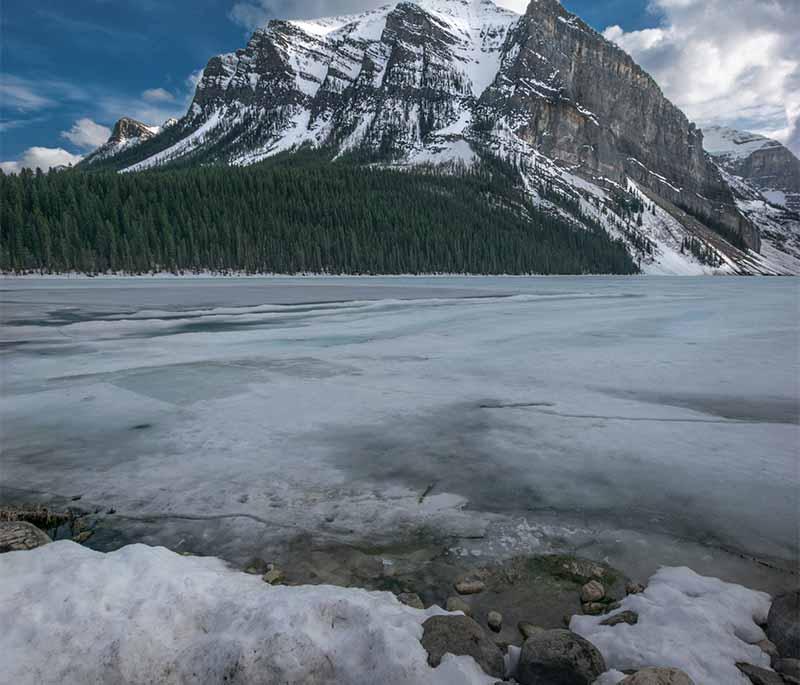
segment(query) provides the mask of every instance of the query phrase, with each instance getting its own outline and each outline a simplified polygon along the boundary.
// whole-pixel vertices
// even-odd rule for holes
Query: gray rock
[[[29,550],[51,542],[51,540],[48,535],[32,524],[24,521],[0,521],[0,553],[15,551]]]
[[[472,610],[469,604],[459,597],[455,596],[452,596],[447,599],[446,606],[447,611],[453,611],[451,612],[459,611],[463,612],[467,616],[472,616]]]
[[[755,643],[759,648],[773,660],[779,658],[779,654],[777,648],[774,643],[767,639],[765,639]]]
[[[638,583],[628,582],[625,587],[626,594],[630,595],[631,594],[639,594],[644,592],[645,588],[642,584]]]
[[[425,609],[424,605],[421,599],[418,594],[414,593],[408,593],[404,592],[397,595],[398,599],[404,604],[413,608],[418,609]]]
[[[784,681],[780,675],[774,671],[763,668],[750,664],[737,661],[736,666],[754,685],[784,685]]]
[[[626,610],[609,617],[600,623],[601,625],[610,626],[614,626],[623,623],[634,625],[638,623],[638,614],[635,612],[630,610]]]
[[[776,658],[773,664],[773,668],[778,672],[785,676],[792,677],[800,680],[800,659],[786,658]]]
[[[454,586],[457,592],[462,595],[476,594],[482,592],[485,588],[484,582],[480,580],[463,580],[456,582]]]
[[[466,616],[433,616],[423,623],[423,636],[421,642],[428,654],[428,663],[433,667],[438,667],[444,654],[463,655],[471,656],[486,673],[494,677],[503,678],[505,674],[505,668],[503,655],[499,648],[485,633],[478,623]]]
[[[640,670],[633,674],[629,675],[620,682],[620,685],[694,685],[694,681],[684,672],[678,669],[672,668],[646,668]]]
[[[769,638],[776,646],[782,658],[800,659],[800,589],[776,597],[770,609],[767,622],[767,634]]]
[[[503,617],[501,613],[497,611],[489,611],[487,618],[487,623],[490,629],[494,632],[499,632],[502,628]]]
[[[541,627],[528,622],[522,621],[518,623],[518,629],[522,636],[526,639],[530,637],[535,634],[546,631]],[[568,620],[567,626],[569,622]]]
[[[517,680],[524,685],[591,685],[606,669],[604,659],[598,650],[586,639],[568,630],[549,630],[534,634],[525,641],[522,647],[517,672]]]
[[[598,580],[591,580],[581,588],[581,598],[582,602],[587,603],[596,602],[605,596],[605,588]]]

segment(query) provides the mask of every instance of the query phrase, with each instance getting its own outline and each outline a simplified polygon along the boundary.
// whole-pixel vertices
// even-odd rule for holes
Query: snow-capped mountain
[[[762,236],[762,253],[778,263],[786,260],[786,255],[800,260],[800,160],[782,144],[764,136],[727,127],[709,127],[704,130],[704,144],[707,151],[715,160],[733,191],[737,205],[744,214],[760,227]]]
[[[730,173],[744,179],[757,189],[773,204],[800,212],[800,160],[787,148],[779,142],[763,136],[726,127],[709,127],[704,130],[704,144],[706,151],[714,157],[717,164]]]
[[[156,136],[160,131],[162,127],[154,126],[149,126],[139,121],[127,117],[123,117],[117,121],[107,142],[92,153],[83,161],[90,164],[113,157],[126,149],[137,145]],[[170,121],[164,125],[175,123],[175,119]]]
[[[126,172],[177,162],[218,162],[244,166],[298,148],[315,148],[334,159],[348,156],[361,162],[401,165],[469,165],[488,158],[500,158],[512,168],[536,203],[581,225],[602,225],[609,233],[622,238],[647,273],[779,273],[795,270],[793,256],[778,263],[761,255],[760,216],[743,214],[724,174],[703,150],[703,134],[664,96],[655,81],[626,54],[553,0],[532,0],[524,16],[501,9],[490,0],[419,0],[395,3],[363,14],[310,21],[273,21],[255,32],[245,48],[209,60],[186,116],[157,136],[91,157],[86,164],[102,161]]]

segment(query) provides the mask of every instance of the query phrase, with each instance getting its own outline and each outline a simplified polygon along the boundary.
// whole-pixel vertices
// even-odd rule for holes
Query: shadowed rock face
[[[707,147],[717,164],[729,173],[744,179],[751,185],[771,199],[771,193],[777,191],[785,196],[785,206],[792,211],[800,212],[800,160],[785,146],[774,140],[755,134],[722,127],[710,127],[708,131],[714,142]]]
[[[138,138],[145,140],[153,137],[155,134],[150,128],[141,122],[127,117],[123,117],[117,121],[108,142],[111,143],[119,143],[134,138]]]
[[[750,248],[760,249],[759,232],[736,210],[730,189],[703,150],[703,134],[665,97],[653,79],[624,52],[567,11],[555,0],[533,0],[511,38],[499,76],[481,99],[487,110],[503,113],[519,135],[551,157],[623,183],[626,174],[679,206],[720,223],[741,236]]]

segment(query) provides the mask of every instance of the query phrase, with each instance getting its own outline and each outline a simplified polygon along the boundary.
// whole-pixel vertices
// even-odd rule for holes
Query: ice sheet
[[[797,558],[798,400],[798,281],[789,279],[531,278],[310,279],[3,281],[2,487],[20,498],[33,491],[40,497],[82,495],[87,506],[112,507],[148,542],[240,559],[299,532],[328,540],[391,538],[424,527],[458,539],[455,546],[477,554],[525,553],[557,542],[628,562],[649,576],[661,563],[693,565],[712,575],[730,550],[726,579],[768,587],[769,582],[748,577],[746,557],[757,556],[790,568]],[[100,536],[91,544],[111,548]]]

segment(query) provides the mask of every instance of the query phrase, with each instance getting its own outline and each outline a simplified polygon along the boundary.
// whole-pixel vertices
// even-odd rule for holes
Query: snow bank
[[[420,643],[423,620],[443,610],[436,608],[423,611],[405,607],[391,594],[327,586],[271,587],[257,577],[232,570],[218,559],[181,556],[163,548],[133,545],[107,555],[65,540],[30,551],[0,554],[0,645],[4,682],[24,683],[208,683],[212,682],[305,684],[328,683],[396,683],[487,684],[494,682],[468,657],[447,656],[435,670],[427,666],[427,655]]]
[[[619,624],[613,627],[599,624],[609,616],[574,616],[569,627],[596,645],[603,655],[609,668],[618,670],[651,666],[680,668],[690,675],[696,683],[704,685],[749,685],[749,680],[738,671],[734,662],[743,661],[766,668],[770,668],[770,660],[755,643],[767,636],[755,622],[764,623],[771,603],[769,595],[713,578],[701,576],[686,567],[661,569],[651,579],[644,593],[626,597],[618,611],[629,609],[639,613],[637,625]]]

